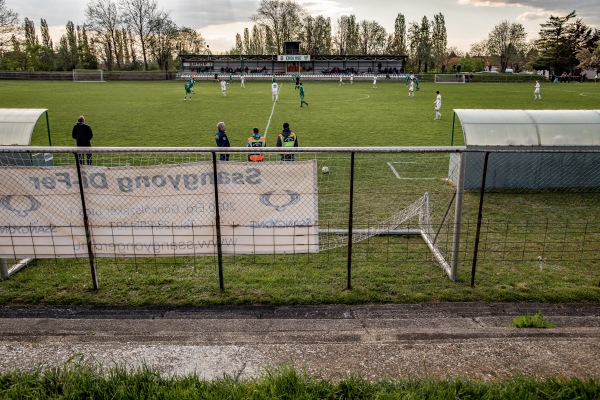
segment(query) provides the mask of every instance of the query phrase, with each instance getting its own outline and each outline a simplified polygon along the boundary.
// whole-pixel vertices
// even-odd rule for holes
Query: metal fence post
[[[5,280],[9,278],[7,263],[7,259],[3,258],[0,258],[0,280]]]
[[[215,211],[215,219],[217,239],[217,249],[219,281],[220,290],[223,291],[224,289],[223,264],[222,244],[221,231],[221,226],[219,205],[218,186],[218,180],[217,163],[216,154],[215,152],[212,153],[213,169],[214,189]]]
[[[471,279],[471,287],[474,287],[474,284],[476,268],[481,227],[482,217],[482,210],[485,190],[488,162],[489,156],[489,152],[485,152],[484,163],[481,186],[477,225],[472,266]]]
[[[78,183],[80,194],[82,209],[84,226],[86,237],[86,241],[88,252],[88,256],[90,264],[94,290],[98,290],[98,283],[95,265],[95,260],[91,238],[91,235],[85,200],[82,175],[81,173],[80,156],[78,153],[73,153],[75,157],[76,169],[77,169]]]
[[[355,159],[355,152],[351,153],[350,187],[349,208],[348,231],[348,243],[347,266],[347,289],[351,290],[352,286],[351,281],[352,257],[353,228],[353,203],[354,181]]]
[[[456,281],[458,269],[460,246],[461,225],[462,219],[463,200],[464,190],[464,181],[465,161],[466,157],[464,152],[461,152],[459,159],[459,168],[456,186],[456,197],[454,221],[452,249],[451,270],[451,274],[450,278],[453,282]]]

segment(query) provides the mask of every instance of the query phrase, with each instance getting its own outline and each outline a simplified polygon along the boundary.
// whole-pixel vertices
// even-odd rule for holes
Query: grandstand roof
[[[456,109],[454,111],[461,123],[466,146],[600,146],[600,110],[494,110],[472,109]]]
[[[29,109],[7,108],[0,108],[0,145],[30,145],[34,128],[40,116],[48,110],[46,109]]]
[[[283,61],[278,61],[277,55],[271,54],[240,55],[216,54],[179,54],[179,58],[183,61],[264,61],[285,62]],[[351,61],[355,60],[362,61],[400,61],[409,58],[405,55],[345,55],[334,54],[330,55],[311,55],[311,61],[342,61],[346,60]]]

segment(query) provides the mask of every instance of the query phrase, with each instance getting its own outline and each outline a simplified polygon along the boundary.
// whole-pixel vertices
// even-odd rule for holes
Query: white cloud
[[[501,1],[485,0],[486,1],[478,0],[458,0],[458,4],[461,5],[467,6],[484,7],[503,7],[509,5]]]
[[[316,1],[314,0],[300,0],[298,3],[311,15],[322,15],[326,17],[330,17],[332,20],[332,22],[336,21],[339,16],[342,15],[352,14],[354,12],[354,8],[350,6],[345,5],[341,5],[340,2],[331,0]]]
[[[235,37],[236,33],[242,35],[245,28],[252,28],[252,22],[234,22],[232,23],[213,25],[208,25],[198,30],[204,38],[210,47],[212,53],[216,54],[228,51],[235,45]]]
[[[550,16],[552,14],[546,11],[539,10],[539,11],[530,12],[526,12],[521,14],[517,17],[517,21],[539,21],[537,20],[543,21],[547,20]]]

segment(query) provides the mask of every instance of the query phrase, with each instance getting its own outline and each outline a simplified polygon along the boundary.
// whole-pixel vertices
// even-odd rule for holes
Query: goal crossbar
[[[435,74],[434,78],[434,82],[437,83],[466,83],[465,74],[456,73],[454,74]]]
[[[95,70],[87,69],[73,69],[73,82],[105,82],[104,77],[103,70],[99,69]]]

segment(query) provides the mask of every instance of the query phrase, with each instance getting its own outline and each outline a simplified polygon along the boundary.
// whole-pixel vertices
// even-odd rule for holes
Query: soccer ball
[[[325,167],[322,167],[322,173],[325,174],[329,174],[329,168],[327,166],[323,166]]]

